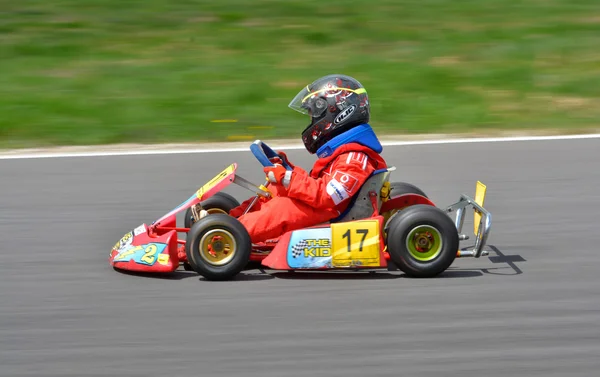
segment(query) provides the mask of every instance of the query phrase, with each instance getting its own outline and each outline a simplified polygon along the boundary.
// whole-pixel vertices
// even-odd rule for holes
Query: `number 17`
[[[359,245],[359,252],[363,252],[363,244],[368,234],[368,229],[356,229],[356,233],[358,234],[362,234],[362,238]],[[348,246],[348,252],[351,252],[351,244],[352,246],[351,237],[351,232],[349,228],[342,236],[342,238],[347,238]]]

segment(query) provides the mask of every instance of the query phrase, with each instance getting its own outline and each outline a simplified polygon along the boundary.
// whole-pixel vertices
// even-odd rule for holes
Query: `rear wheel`
[[[246,228],[236,219],[223,213],[217,213],[201,219],[192,225],[187,237],[186,248],[186,256],[192,269],[209,280],[230,280],[240,272],[250,260],[251,246],[251,240]]]
[[[427,196],[421,189],[414,185],[408,183],[402,182],[392,182],[390,185],[390,197],[393,197],[405,194],[417,194],[422,196],[427,197]]]
[[[224,214],[228,214],[230,210],[240,205],[238,201],[232,195],[222,192],[218,192],[206,200],[201,202],[202,208],[210,214],[220,213]],[[194,220],[191,208],[188,208],[185,213],[184,218],[184,225],[186,228],[190,228],[194,222]]]
[[[415,194],[423,196],[427,198],[426,193],[416,186],[408,183],[402,182],[392,182],[390,185],[390,199],[401,195],[410,194]],[[397,208],[394,208],[390,210],[381,214],[384,218],[384,224],[386,224],[396,212],[407,207],[401,207]]]
[[[413,205],[399,213],[390,220],[387,236],[387,249],[394,264],[409,276],[423,278],[434,277],[447,269],[455,260],[459,246],[458,232],[452,219],[440,209],[429,205]]]

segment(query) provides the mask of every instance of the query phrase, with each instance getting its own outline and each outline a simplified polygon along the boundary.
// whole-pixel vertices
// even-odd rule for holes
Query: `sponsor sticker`
[[[316,268],[330,266],[332,256],[331,229],[329,227],[325,228],[308,229],[293,231],[288,248],[287,261],[289,266],[293,268]]]
[[[344,187],[345,191],[350,192],[348,193],[352,194],[358,183],[358,179],[347,173],[341,172],[336,170],[334,173],[333,178],[334,179],[340,183]]]
[[[169,259],[170,259],[168,254],[160,254],[158,257],[158,263],[162,265],[168,265]]]
[[[326,185],[326,191],[330,196],[336,205],[349,198],[349,194],[341,183],[335,179],[333,179]]]
[[[134,236],[137,236],[146,232],[146,228],[144,224],[143,224],[136,228],[135,228],[133,232]]]
[[[123,236],[113,247],[113,249],[119,252],[120,252],[125,249],[131,245],[134,237],[132,232],[129,232]]]
[[[334,124],[339,124],[343,122],[351,115],[352,115],[356,108],[356,105],[351,105],[341,112],[334,120]]]

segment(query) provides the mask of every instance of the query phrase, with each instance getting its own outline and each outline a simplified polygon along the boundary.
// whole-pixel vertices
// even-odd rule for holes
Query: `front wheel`
[[[455,260],[459,247],[458,232],[451,218],[439,208],[427,205],[414,205],[403,210],[390,220],[387,236],[387,249],[393,262],[404,272],[411,277],[426,278],[433,277],[445,271]]]
[[[236,198],[229,194],[222,192],[217,192],[212,196],[204,201],[201,202],[202,208],[210,214],[220,213],[227,214],[234,208],[240,205]],[[185,213],[184,218],[184,226],[189,229],[195,221],[192,213],[192,209],[188,208]]]
[[[245,227],[236,219],[225,214],[218,213],[203,218],[193,224],[188,234],[185,248],[188,262],[193,270],[209,280],[230,280],[240,272],[250,260],[251,246],[251,239]]]

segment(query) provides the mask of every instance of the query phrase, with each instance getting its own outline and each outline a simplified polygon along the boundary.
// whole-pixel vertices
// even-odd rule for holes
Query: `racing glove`
[[[283,162],[287,163],[292,169],[296,166],[292,164],[285,153],[286,152],[280,151],[275,152],[280,156],[278,157],[273,157],[269,159],[271,163],[276,164],[281,164],[281,166]]]
[[[287,189],[289,187],[292,177],[293,170],[285,170],[287,169],[281,165],[277,164],[271,167],[266,167],[263,169],[267,178],[270,183],[283,185],[283,187]]]

